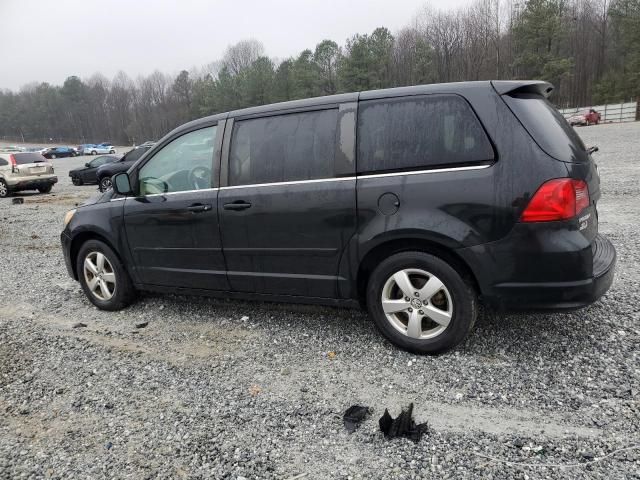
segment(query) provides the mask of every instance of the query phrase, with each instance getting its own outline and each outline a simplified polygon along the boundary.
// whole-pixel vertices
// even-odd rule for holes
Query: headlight
[[[67,212],[66,213],[64,217],[63,226],[63,228],[67,228],[66,227],[73,217],[76,212],[76,209],[72,209]]]

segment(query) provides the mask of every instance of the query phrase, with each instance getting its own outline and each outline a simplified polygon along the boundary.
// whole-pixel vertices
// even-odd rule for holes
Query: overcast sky
[[[121,69],[132,77],[157,70],[173,74],[185,69],[200,67],[220,58],[228,45],[243,39],[254,38],[262,42],[269,57],[286,58],[314,46],[326,37],[342,45],[354,33],[367,33],[379,26],[385,26],[393,32],[409,23],[416,12],[426,4],[426,0],[0,0],[0,88],[17,89],[26,83],[44,81],[60,85],[70,74],[86,78],[98,71],[111,78]],[[430,4],[437,8],[449,8],[469,4],[471,0],[430,0]]]

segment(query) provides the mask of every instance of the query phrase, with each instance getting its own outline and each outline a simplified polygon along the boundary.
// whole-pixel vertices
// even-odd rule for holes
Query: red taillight
[[[521,219],[522,222],[540,222],[564,220],[574,217],[590,205],[588,187],[585,181],[565,178],[563,179],[555,179],[545,182],[537,191],[522,214]]]
[[[12,167],[12,173],[19,173],[19,169],[17,167],[17,162],[13,154],[9,154],[9,157],[10,163]]]

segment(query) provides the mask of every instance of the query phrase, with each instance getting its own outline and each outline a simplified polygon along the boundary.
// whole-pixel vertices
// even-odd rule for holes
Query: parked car
[[[99,145],[95,145],[89,148],[84,150],[84,154],[86,155],[109,154],[115,154],[116,152],[115,148],[113,146],[109,146],[100,144]]]
[[[77,155],[74,149],[69,147],[53,147],[51,148],[47,148],[42,154],[45,158],[50,159],[62,158],[67,157],[74,157]]]
[[[574,114],[567,119],[568,123],[572,126],[583,126],[596,125],[600,122],[601,116],[598,112],[593,109],[588,109],[590,110],[585,110],[578,113]]]
[[[121,157],[114,155],[102,155],[104,156],[99,156],[86,163],[84,167],[71,170],[69,173],[73,184],[77,186],[85,184],[94,184],[98,183],[97,176],[97,171],[100,166],[118,161]]]
[[[0,146],[0,152],[6,153],[21,152],[25,151],[25,147],[9,146]]]
[[[12,192],[27,190],[38,190],[42,193],[46,193],[50,192],[53,186],[57,181],[57,177],[54,173],[54,168],[43,156],[38,153],[28,152],[18,152],[14,153],[0,153],[0,198],[4,198]]]
[[[113,177],[114,190],[66,214],[61,239],[69,275],[79,281],[87,297],[101,310],[119,310],[132,302],[138,290],[342,305],[364,304],[379,330],[394,344],[417,353],[437,353],[457,345],[468,335],[475,321],[479,303],[501,310],[570,310],[586,306],[601,297],[613,282],[616,254],[613,245],[598,232],[599,178],[595,163],[576,132],[546,98],[553,86],[540,81],[496,81],[425,85],[330,96],[250,108],[196,120],[172,131],[128,170]]]
[[[97,146],[94,144],[82,144],[78,146],[75,149],[79,156],[80,155],[89,155],[92,148],[94,148]]]
[[[100,191],[104,192],[109,190],[112,188],[111,177],[117,173],[126,171],[145,153],[152,147],[144,147],[140,146],[131,150],[116,162],[110,163],[99,167],[96,173],[98,183]]]

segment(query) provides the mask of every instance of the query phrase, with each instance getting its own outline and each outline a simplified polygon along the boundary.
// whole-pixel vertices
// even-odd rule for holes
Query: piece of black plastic
[[[399,416],[393,420],[387,409],[379,420],[380,429],[384,434],[386,438],[406,437],[415,442],[419,442],[423,434],[428,431],[428,423],[424,423],[417,425],[412,417],[413,407],[413,403],[410,403],[407,409],[403,409]]]
[[[371,410],[369,407],[357,405],[353,405],[345,411],[343,417],[344,425],[347,430],[352,434],[359,426],[359,425],[370,412],[371,414]]]

